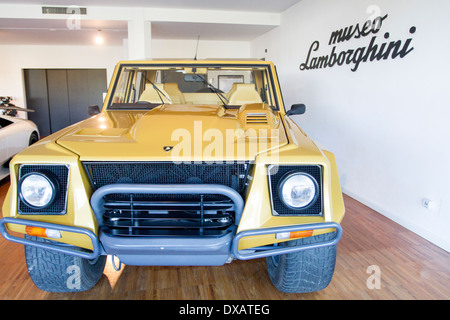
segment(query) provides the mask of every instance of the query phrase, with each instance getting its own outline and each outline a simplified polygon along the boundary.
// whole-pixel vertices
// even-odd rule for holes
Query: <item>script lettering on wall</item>
[[[412,52],[414,48],[411,46],[412,38],[409,38],[404,41],[400,40],[395,41],[385,41],[382,43],[377,43],[378,34],[388,16],[388,14],[367,21],[363,24],[352,25],[339,30],[333,31],[328,42],[328,46],[333,46],[329,55],[318,56],[313,53],[318,51],[320,47],[320,41],[314,41],[311,45],[307,56],[305,62],[301,63],[299,67],[300,70],[309,70],[327,68],[331,68],[335,66],[341,66],[345,64],[351,66],[351,71],[356,72],[362,63],[391,59],[403,58]],[[371,40],[367,46],[339,51],[337,44],[356,39],[364,38],[371,36]],[[416,32],[416,27],[413,26],[408,30],[411,35]],[[385,32],[383,36],[385,40],[390,39],[390,32]]]

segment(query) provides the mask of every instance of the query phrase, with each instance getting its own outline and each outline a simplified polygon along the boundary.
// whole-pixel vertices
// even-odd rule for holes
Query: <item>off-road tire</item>
[[[314,249],[310,249],[293,253],[266,258],[266,262],[269,276],[273,284],[279,291],[287,293],[302,293],[320,291],[328,286],[332,278],[334,271],[336,259],[336,245]],[[329,233],[281,243],[280,246],[294,246],[302,244],[308,244],[326,241],[332,239],[336,236],[336,232]]]
[[[90,260],[54,251],[25,245],[25,256],[29,274],[33,282],[39,289],[49,292],[78,292],[91,289],[98,281],[102,275],[106,261],[106,256],[100,256],[94,260]],[[47,239],[36,237],[26,236],[26,238],[34,241],[52,243],[53,241]]]

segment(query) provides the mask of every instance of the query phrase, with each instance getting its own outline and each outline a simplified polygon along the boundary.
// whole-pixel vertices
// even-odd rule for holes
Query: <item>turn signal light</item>
[[[40,227],[26,226],[25,230],[27,234],[27,235],[48,238],[52,238],[57,239],[61,238],[61,234],[60,231],[52,229],[42,228]]]
[[[280,240],[287,239],[292,239],[308,237],[312,236],[313,232],[313,230],[305,230],[301,231],[287,232],[277,233],[276,235],[276,239]]]

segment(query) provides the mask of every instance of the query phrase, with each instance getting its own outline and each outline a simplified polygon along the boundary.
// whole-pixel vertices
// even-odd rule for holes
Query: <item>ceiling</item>
[[[128,38],[127,27],[127,22],[123,21],[89,20],[84,20],[80,21],[80,29],[75,28],[69,29],[67,20],[23,19],[0,19],[0,44],[7,44],[49,45],[90,45],[94,43],[98,30],[100,30],[105,44],[112,45],[123,45],[123,39]]]
[[[237,11],[262,12],[281,13],[293,5],[299,2],[299,0],[70,0],[68,1],[60,0],[0,0],[0,3],[19,4],[48,5],[54,6],[59,5],[65,6],[69,5],[82,6],[96,6],[141,7],[167,8],[190,9],[218,10]]]
[[[123,45],[123,39],[128,38],[127,21],[85,20],[81,20],[79,28],[74,29],[67,25],[67,19],[16,19],[12,18],[0,19],[0,44],[83,45],[92,45],[99,29],[104,39],[104,43],[108,45]],[[215,10],[250,12],[281,13],[301,0],[174,0],[72,0],[68,1],[58,0],[46,0],[43,5],[41,0],[0,0],[0,4],[26,4],[30,5],[63,6],[73,5],[80,6],[107,6],[169,8]],[[152,39],[170,39],[195,40],[200,34],[201,40],[244,41],[250,41],[275,27],[267,25],[256,25],[182,22],[152,22]]]

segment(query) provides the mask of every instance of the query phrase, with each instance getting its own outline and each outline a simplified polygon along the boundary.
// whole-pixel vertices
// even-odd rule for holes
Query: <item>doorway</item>
[[[89,117],[87,110],[88,105],[95,105],[102,106],[103,102],[103,95],[107,90],[107,80],[106,69],[24,69],[24,76],[27,107],[35,111],[28,114],[28,118],[37,125],[41,136],[46,136]]]

